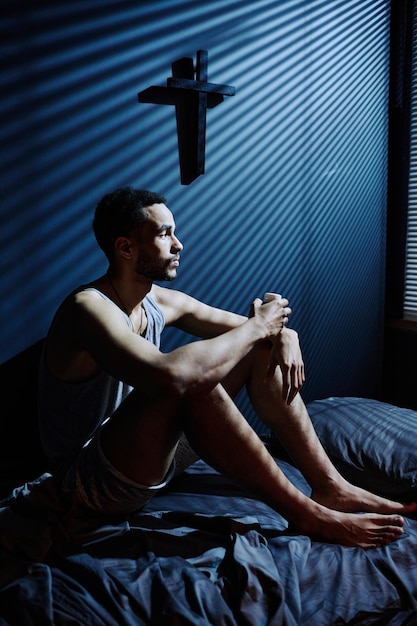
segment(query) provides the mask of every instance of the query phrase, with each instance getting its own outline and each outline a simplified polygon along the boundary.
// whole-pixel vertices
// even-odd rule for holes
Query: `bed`
[[[364,550],[317,542],[288,528],[286,519],[199,460],[141,511],[125,519],[66,520],[49,474],[44,473],[35,480],[17,487],[0,504],[0,625],[66,625],[122,626],[126,625],[249,626],[417,625],[417,520],[407,517],[402,538],[383,548]],[[378,493],[405,501],[417,501],[417,454],[415,448],[417,412],[368,399],[358,398],[326,398],[307,405],[317,431],[334,464],[352,481]],[[310,488],[272,435],[265,436],[265,444],[285,473],[307,495]]]

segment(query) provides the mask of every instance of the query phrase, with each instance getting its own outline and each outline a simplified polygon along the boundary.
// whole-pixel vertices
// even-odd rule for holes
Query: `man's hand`
[[[261,322],[266,332],[265,337],[273,340],[282,330],[288,322],[288,318],[291,313],[291,309],[288,305],[288,300],[279,296],[263,302],[257,297],[251,304],[249,315],[249,319],[254,317]]]
[[[283,399],[287,404],[291,403],[305,382],[305,374],[304,365],[298,335],[293,329],[284,328],[275,338],[271,351],[270,361],[265,379],[266,383],[273,378],[278,364],[281,368],[283,381]]]

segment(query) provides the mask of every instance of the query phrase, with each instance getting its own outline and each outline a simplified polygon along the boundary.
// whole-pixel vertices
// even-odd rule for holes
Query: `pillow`
[[[375,400],[352,397],[334,397],[312,402],[306,405],[319,438],[332,461],[343,476],[351,482],[372,492],[392,499],[404,501],[417,501],[417,411],[398,407]]]

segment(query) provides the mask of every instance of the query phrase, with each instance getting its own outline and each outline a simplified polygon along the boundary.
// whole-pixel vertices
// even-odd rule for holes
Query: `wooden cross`
[[[181,178],[181,184],[188,185],[205,171],[206,114],[207,108],[213,108],[222,102],[225,95],[231,96],[235,95],[235,87],[208,82],[208,52],[203,50],[198,50],[195,75],[194,74],[194,64],[192,58],[182,58],[172,64],[172,77],[168,78],[166,87],[152,86],[138,94],[138,101],[144,103],[166,104],[175,105]]]

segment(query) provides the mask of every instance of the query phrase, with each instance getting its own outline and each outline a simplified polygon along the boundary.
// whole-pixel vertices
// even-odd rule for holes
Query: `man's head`
[[[154,204],[165,204],[167,200],[161,195],[151,191],[129,187],[124,187],[107,194],[101,199],[96,208],[93,221],[93,229],[98,244],[110,262],[113,260],[115,251],[114,246],[116,239],[121,236],[126,237],[130,235],[134,229],[144,222],[148,218],[146,208]]]
[[[103,197],[96,208],[93,224],[94,232],[98,243],[106,255],[111,266],[117,263],[127,263],[132,267],[136,275],[151,281],[173,280],[176,276],[179,260],[179,254],[183,247],[175,234],[175,223],[173,215],[166,205],[163,195],[145,190],[128,187],[117,190]]]

